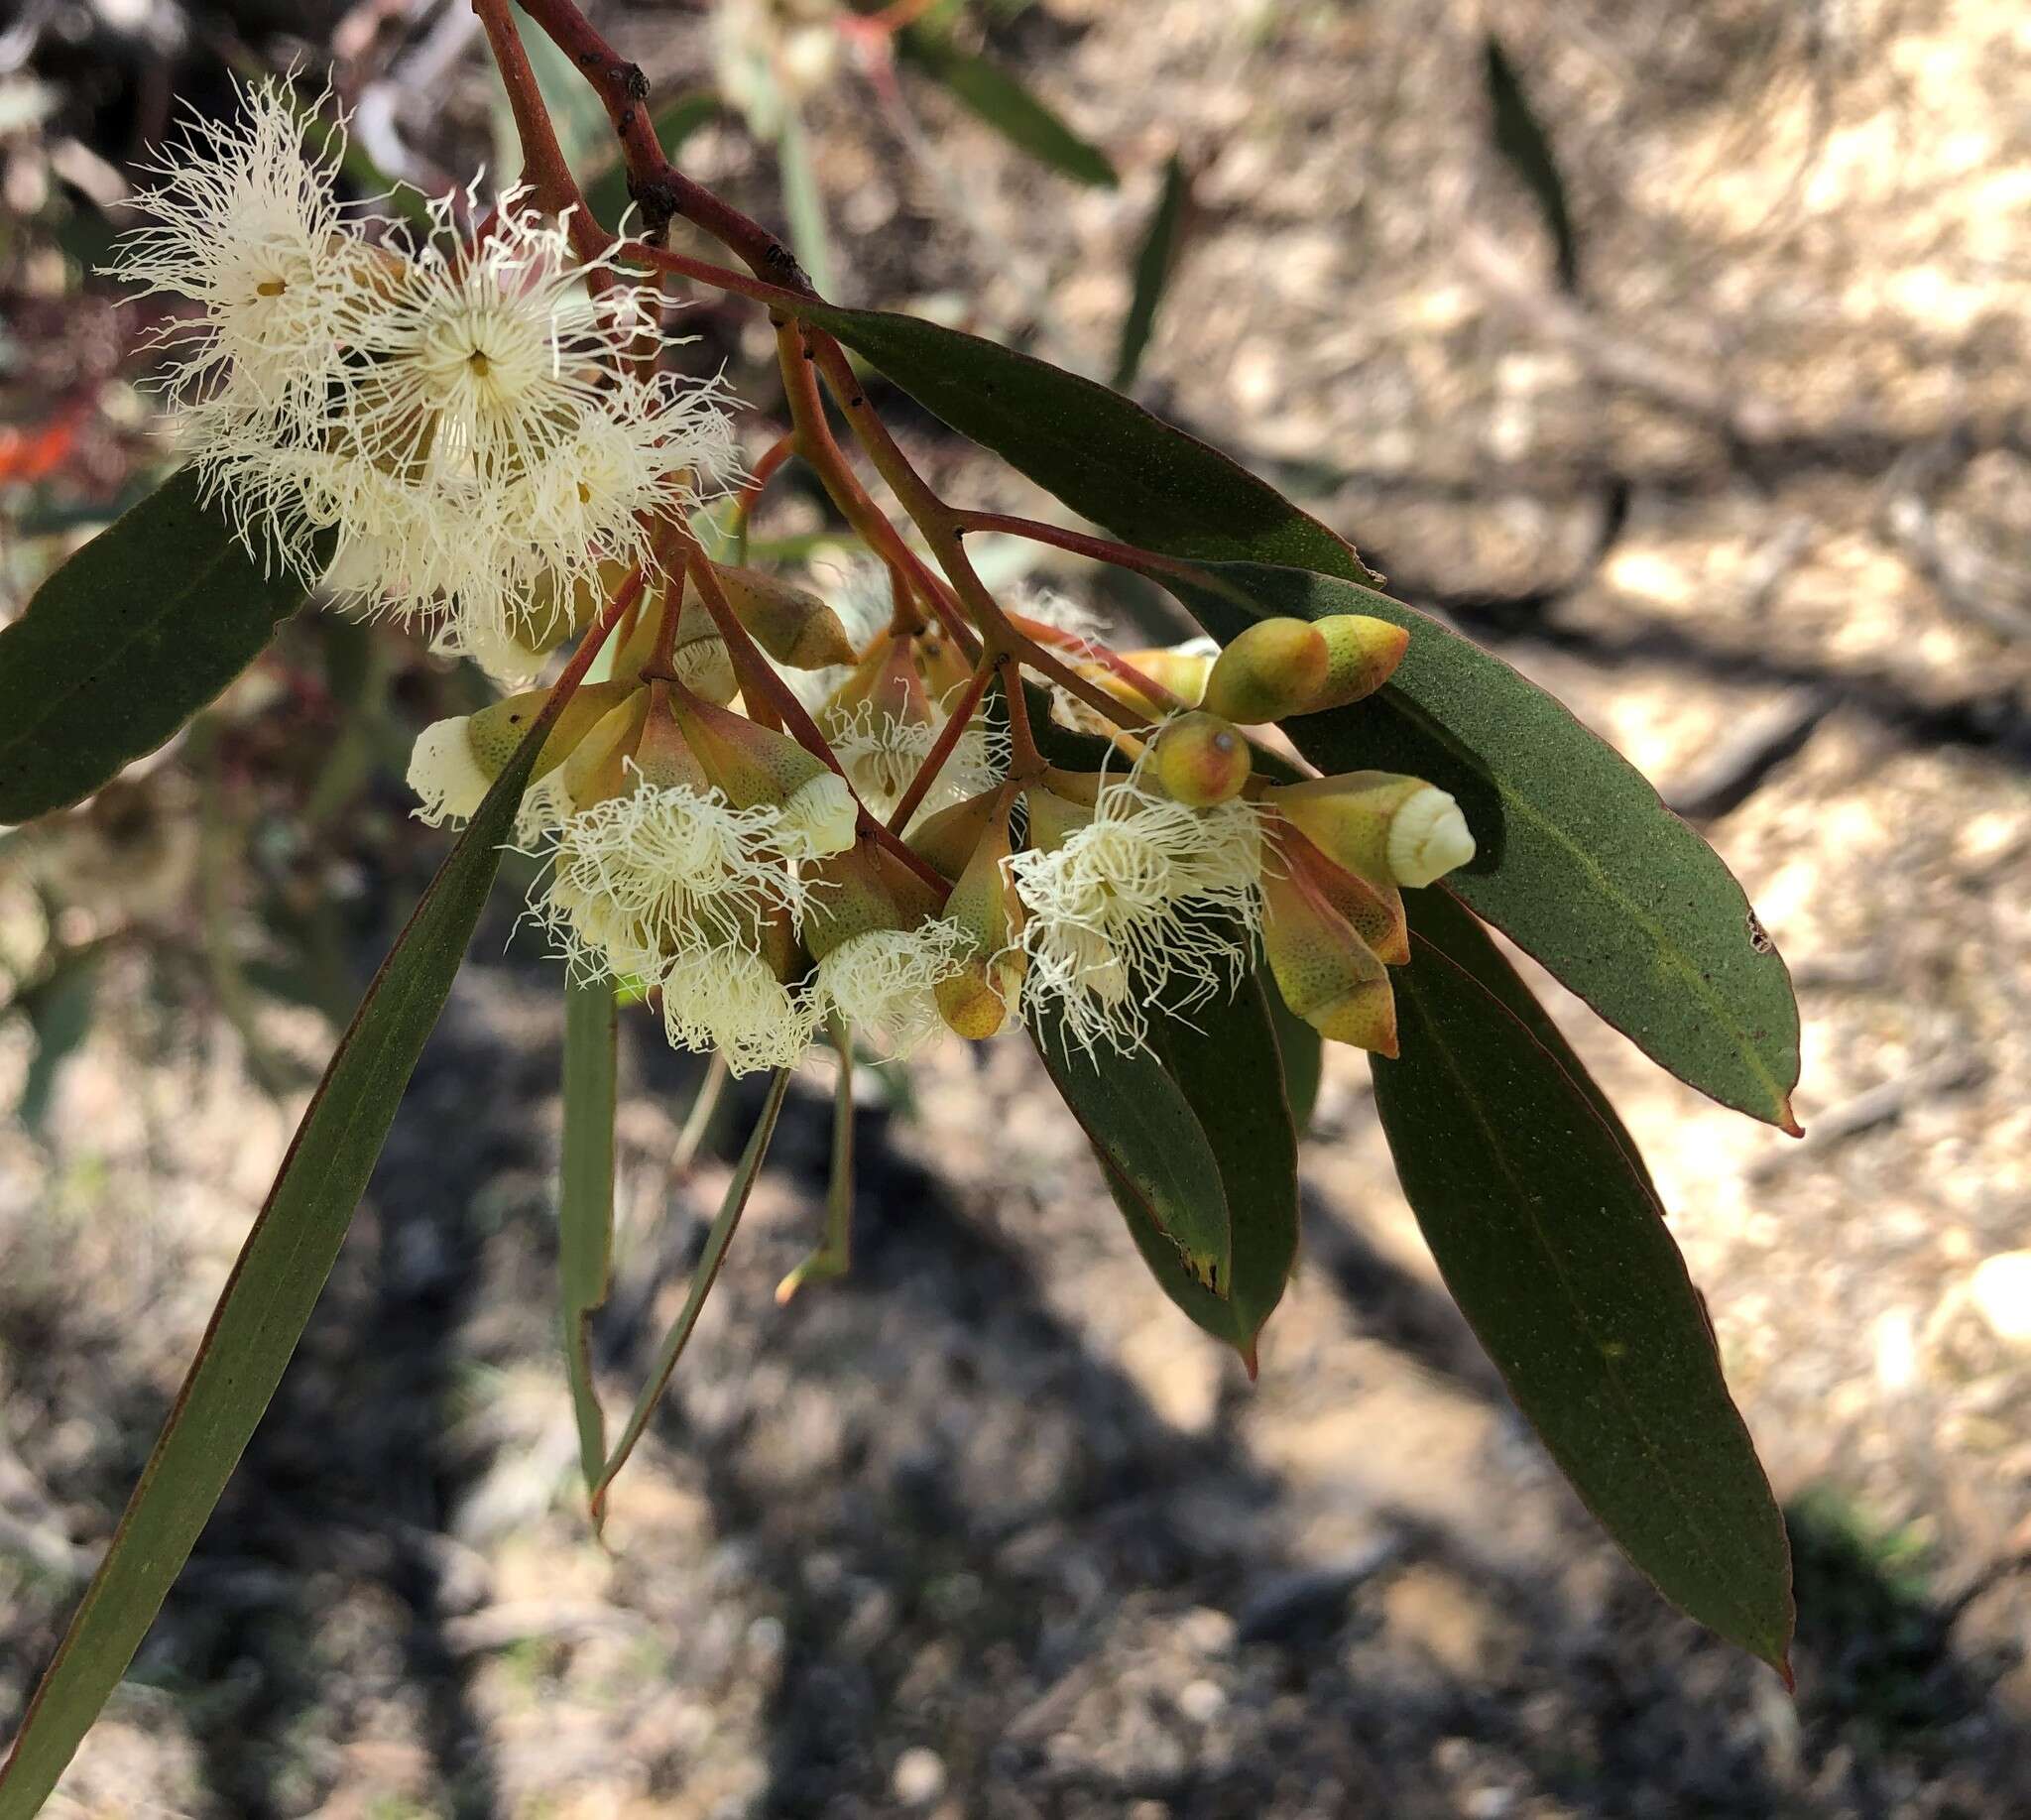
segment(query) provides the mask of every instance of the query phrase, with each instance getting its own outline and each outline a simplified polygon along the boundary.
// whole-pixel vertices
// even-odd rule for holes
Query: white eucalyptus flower
[[[1102,1043],[1125,1053],[1145,1040],[1148,1006],[1159,998],[1175,1013],[1236,985],[1252,963],[1262,912],[1260,884],[1263,856],[1258,810],[1241,799],[1198,810],[1157,794],[1134,774],[1102,788],[1092,817],[1055,847],[1016,852],[1004,863],[1027,913],[1019,943],[1027,963],[1022,996],[1026,1013],[1055,1012],[1064,1041],[1089,1052]]]
[[[197,314],[169,322],[158,337],[178,355],[161,388],[185,413],[201,406],[209,418],[253,418],[270,440],[313,441],[323,430],[329,387],[340,380],[364,319],[376,304],[385,264],[359,235],[365,213],[339,203],[333,182],[346,148],[343,122],[329,129],[316,155],[303,155],[303,126],[282,81],[266,79],[240,88],[238,114],[222,121],[193,116],[147,169],[164,181],[131,200],[155,219],[125,235],[107,272],[143,287],[143,293],[178,296],[200,305]],[[194,444],[202,460],[205,444],[200,422]]]
[[[930,719],[908,720],[880,711],[872,702],[863,699],[849,710],[830,713],[824,723],[828,741],[860,799],[885,822],[898,803],[947,725],[947,717],[934,708]],[[976,713],[944,761],[913,821],[989,789],[1006,775],[1009,759],[1008,734]]]
[[[939,982],[959,971],[972,952],[971,938],[957,922],[936,918],[907,929],[875,928],[852,935],[819,958],[816,967],[817,994],[852,1027],[879,1039],[892,1055],[904,1058],[943,1029],[934,993]]]
[[[581,978],[638,975],[660,981],[678,960],[702,948],[753,950],[762,921],[778,910],[799,918],[809,895],[784,856],[780,810],[773,806],[736,810],[720,792],[638,785],[571,816],[551,836],[551,867],[534,908]]]
[[[700,1052],[720,1051],[733,1075],[793,1065],[811,1043],[816,1016],[811,999],[786,987],[756,948],[731,943],[689,947],[671,958],[658,976],[665,1032],[672,1046]]]

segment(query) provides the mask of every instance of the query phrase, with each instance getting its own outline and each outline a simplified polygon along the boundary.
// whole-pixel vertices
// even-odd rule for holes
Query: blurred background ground
[[[1392,1182],[1359,1055],[1334,1054],[1308,1158],[1305,1260],[1252,1387],[1147,1284],[1080,1141],[1020,1044],[940,1051],[862,1106],[856,1274],[779,1311],[770,1294],[820,1219],[829,1083],[813,1063],[667,1407],[618,1493],[605,1553],[582,1522],[551,1310],[558,1023],[554,972],[500,905],[430,1047],[306,1345],[185,1578],[53,1812],[225,1816],[1070,1815],[2001,1816],[2030,1812],[2031,1473],[2031,28],[2017,6],[1936,0],[1520,5],[1041,0],[977,11],[963,30],[1115,159],[1119,188],[1080,187],[1019,155],[907,66],[891,93],[851,38],[803,111],[841,298],[937,313],[1104,376],[1167,157],[1192,171],[1189,224],[1137,392],[1292,489],[1393,579],[1553,688],[1705,827],[1792,965],[1806,1020],[1800,1146],[1706,1105],[1554,994],[1650,1159],[1793,1527],[1799,1558],[1799,1697],[1659,1606],[1563,1492],[1443,1294]],[[346,1006],[442,845],[405,817],[405,742],[466,687],[393,633],[306,622],[176,752],[84,812],[0,848],[0,950],[16,1012],[0,1024],[0,1733],[11,1727],[112,1523]],[[179,95],[218,104],[224,52],[333,68],[383,166],[425,182],[492,156],[488,80],[459,6],[183,11],[165,0],[30,0],[0,31],[6,327],[0,343],[0,613],[151,459],[129,318],[79,279],[131,159]],[[630,1395],[681,1289],[755,1096],[735,1095],[705,1160],[674,1182],[667,1166],[697,1071],[629,1022],[621,1134],[623,1286],[600,1331],[610,1398]],[[1561,290],[1540,213],[1493,149],[1481,71],[1493,23],[1553,134],[1579,243],[1578,289]],[[708,15],[679,5],[599,12],[664,96],[714,79]],[[776,152],[725,114],[687,141],[687,167],[772,222],[784,218]],[[761,325],[707,299],[692,311],[701,371],[725,360],[752,399],[751,449],[774,434]],[[951,494],[985,504],[1037,502],[905,406],[896,421]],[[791,488],[762,527],[788,536],[819,522]]]

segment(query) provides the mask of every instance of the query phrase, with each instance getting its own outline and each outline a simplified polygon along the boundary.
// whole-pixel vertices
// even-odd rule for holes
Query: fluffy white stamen
[[[316,434],[325,414],[326,396],[373,301],[375,257],[356,233],[362,217],[337,202],[332,182],[346,149],[343,123],[331,129],[314,158],[303,156],[303,130],[282,83],[270,79],[241,88],[236,118],[185,120],[180,137],[147,168],[165,181],[132,200],[155,219],[125,236],[108,270],[154,294],[178,295],[200,305],[197,315],[169,323],[158,337],[178,353],[173,370],[160,383],[174,405],[255,418],[267,435],[301,440]]]
[[[936,712],[929,721],[908,721],[877,712],[872,703],[862,700],[849,713],[828,715],[824,723],[829,743],[863,802],[885,821],[896,806],[942,733],[947,719]],[[961,733],[911,822],[988,789],[1005,776],[1009,760],[1008,733],[977,714]]]
[[[581,976],[662,975],[674,960],[701,947],[752,947],[762,918],[779,910],[800,917],[809,889],[793,875],[784,852],[780,812],[773,807],[735,810],[717,790],[702,794],[683,786],[661,789],[640,785],[571,817],[553,836],[551,872],[534,908]]]
[[[819,993],[851,1027],[877,1037],[894,1056],[905,1057],[943,1029],[933,992],[939,982],[958,970],[972,947],[966,931],[950,920],[936,919],[909,929],[873,929],[853,935],[818,960],[816,974]]]
[[[799,860],[814,860],[845,852],[854,843],[858,813],[853,793],[844,779],[828,770],[796,789],[781,805],[779,841],[789,857]]]
[[[786,989],[755,949],[732,944],[694,947],[674,956],[658,976],[666,1035],[672,1046],[697,1051],[720,1050],[734,1075],[793,1065],[812,1040],[814,1014],[809,998]]]
[[[1140,1045],[1147,1032],[1147,1006],[1161,997],[1168,1010],[1183,1011],[1222,990],[1231,991],[1251,964],[1261,915],[1262,847],[1257,810],[1241,800],[1198,810],[1149,791],[1135,774],[1102,789],[1092,820],[1054,849],[1019,851],[1004,863],[1028,913],[1019,942],[1028,962],[1022,1001],[1030,1017],[1055,1012],[1064,1041],[1089,1052],[1101,1043],[1125,1052]]]

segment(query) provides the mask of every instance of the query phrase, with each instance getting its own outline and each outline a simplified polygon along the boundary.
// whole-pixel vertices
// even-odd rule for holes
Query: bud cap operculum
[[[1254,622],[1228,644],[1211,667],[1201,706],[1240,725],[1265,724],[1305,710],[1327,685],[1332,656],[1325,636],[1310,622],[1280,616]]]

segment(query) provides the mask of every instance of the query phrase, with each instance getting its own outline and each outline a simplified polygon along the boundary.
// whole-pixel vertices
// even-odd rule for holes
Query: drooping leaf
[[[1316,1030],[1289,1010],[1272,981],[1258,972],[1257,982],[1273,1026],[1293,1126],[1300,1139],[1309,1131],[1323,1075],[1323,1039]]]
[[[1550,138],[1499,39],[1492,32],[1486,36],[1484,52],[1485,86],[1490,101],[1493,141],[1498,152],[1532,193],[1554,243],[1560,287],[1569,293],[1578,289],[1578,242],[1568,208],[1564,183]]]
[[[494,879],[545,724],[525,740],[435,876],[343,1035],[221,1295],[202,1343],[113,1538],[0,1770],[0,1820],[27,1820],[38,1811],[122,1675],[186,1559],[283,1375],[331,1268],[423,1044],[436,1024]]]
[[[716,94],[706,90],[679,95],[653,113],[653,123],[659,143],[670,158],[678,157],[684,141],[719,114],[721,104]],[[582,189],[588,209],[596,221],[614,231],[631,202],[626,165],[615,155],[607,159],[598,175],[583,183]]]
[[[686,1301],[663,1339],[655,1365],[616,1445],[603,1466],[591,1500],[595,1522],[603,1522],[610,1488],[644,1433],[692,1333],[716,1278],[770,1147],[791,1074],[787,1067],[775,1073],[763,1108],[728,1186],[692,1275]]]
[[[1230,1292],[1233,1259],[1232,1215],[1218,1153],[1186,1094],[1151,1047],[1121,1055],[1104,1048],[1092,1056],[1068,1044],[1054,1013],[1031,1031],[1047,1070],[1113,1178],[1133,1198],[1132,1228],[1138,1215],[1177,1272],[1213,1300],[1225,1300]]]
[[[567,970],[564,995],[563,1113],[559,1204],[559,1274],[566,1367],[580,1445],[581,1467],[589,1496],[598,1483],[606,1458],[605,1424],[593,1378],[586,1321],[608,1298],[612,1257],[618,1014],[612,981],[575,979]]]
[[[1425,776],[1459,797],[1483,854],[1455,883],[1465,899],[1665,1066],[1722,1103],[1794,1131],[1788,1096],[1798,1077],[1797,1013],[1785,970],[1731,875],[1702,840],[1663,809],[1650,786],[1556,702],[1495,659],[1423,615],[1361,586],[1371,578],[1346,543],[1232,462],[1105,388],[986,341],[902,316],[808,305],[800,311],[854,348],[953,426],[1000,454],[1081,514],[1149,549],[1224,569],[1217,586],[1172,589],[1222,638],[1262,613],[1368,612],[1413,629],[1412,649],[1389,688],[1354,708],[1292,720],[1288,730],[1324,769],[1383,768]]]
[[[785,218],[788,226],[792,250],[817,290],[827,293],[832,287],[833,266],[830,233],[807,129],[794,106],[787,108],[777,140]]]
[[[1387,687],[1355,706],[1289,719],[1284,728],[1306,757],[1327,773],[1373,768],[1422,777],[1457,797],[1479,848],[1476,859],[1447,882],[1478,915],[1499,928],[1662,1065],[1719,1102],[1790,1130],[1789,1096],[1799,1074],[1799,1019],[1786,967],[1756,920],[1738,884],[1700,834],[1667,810],[1646,779],[1552,697],[1502,662],[1424,614],[1356,584],[1284,567],[1208,563],[1204,585],[1169,575],[1164,581],[1210,633],[1225,643],[1257,617],[1362,613],[1385,619],[1412,632],[1409,649]]]
[[[1124,393],[1134,384],[1152,331],[1157,311],[1177,259],[1183,235],[1191,180],[1182,159],[1174,154],[1167,164],[1159,196],[1135,258],[1131,305],[1124,321],[1111,385]]]
[[[1158,1272],[1166,1289],[1199,1324],[1234,1344],[1254,1376],[1257,1336],[1283,1293],[1293,1265],[1298,1241],[1297,1134],[1270,1003],[1275,994],[1257,976],[1249,975],[1231,996],[1222,995],[1191,1008],[1188,1015],[1152,1018],[1149,1042],[1189,1104],[1216,1155],[1231,1216],[1233,1247],[1232,1285],[1224,1301],[1208,1296],[1189,1280],[1177,1282]],[[1146,1232],[1131,1218],[1131,1230],[1155,1270]]]
[[[897,313],[850,310],[815,303],[796,304],[795,313],[834,334],[952,427],[996,452],[1080,514],[1142,546],[1196,559],[1281,563],[1374,581],[1348,543],[1220,451],[1176,428],[1105,386],[981,338]]]
[[[1727,1391],[1713,1332],[1625,1133],[1574,1073],[1578,1060],[1550,1049],[1508,1007],[1525,989],[1512,976],[1495,992],[1482,984],[1510,972],[1472,918],[1444,892],[1408,894],[1414,956],[1394,977],[1401,1055],[1373,1062],[1377,1108],[1404,1189],[1448,1287],[1553,1457],[1610,1534],[1665,1595],[1702,1623],[1787,1673],[1793,1612],[1785,1528],[1747,1432]]]
[[[110,780],[124,765],[162,745],[248,667],[306,596],[304,586],[282,571],[265,574],[215,504],[201,503],[195,470],[180,470],[80,548],[41,586],[20,618],[0,631],[0,822],[19,822],[78,800]]]
[[[897,47],[902,59],[945,86],[961,103],[1022,151],[1073,180],[1089,185],[1113,187],[1119,180],[1105,153],[1075,132],[1005,67],[959,49],[946,34],[919,27],[900,34]]]

